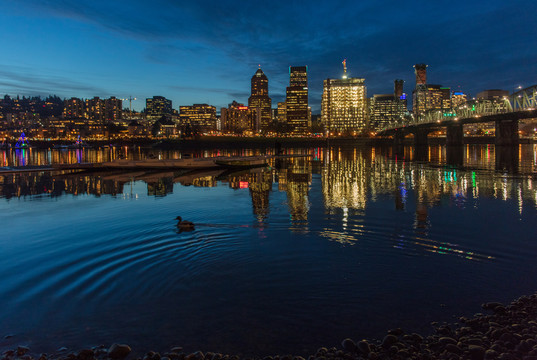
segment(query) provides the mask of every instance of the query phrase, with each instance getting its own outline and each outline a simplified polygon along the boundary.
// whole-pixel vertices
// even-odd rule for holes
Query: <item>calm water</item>
[[[482,301],[506,301],[536,291],[537,267],[537,146],[526,144],[512,151],[496,151],[493,146],[467,146],[454,152],[438,146],[418,151],[408,148],[397,154],[390,149],[372,148],[290,149],[286,152],[312,155],[272,161],[270,168],[238,173],[206,172],[191,174],[180,172],[148,173],[141,171],[128,173],[112,172],[72,174],[30,173],[0,175],[0,350],[24,343],[37,352],[52,352],[61,346],[77,349],[102,343],[126,342],[140,354],[151,349],[163,352],[176,344],[192,350],[265,355],[277,353],[306,354],[321,346],[334,346],[346,337],[359,338],[382,337],[388,328],[401,327],[409,331],[429,332],[431,321],[453,321],[453,315],[470,315],[479,311]],[[29,151],[0,154],[0,166],[95,161],[102,161],[121,157],[144,158],[149,154],[124,148],[111,150]],[[174,219],[177,215],[200,224],[193,232],[178,232]],[[154,152],[152,156],[176,158],[182,155],[178,152]],[[210,156],[223,153],[208,150],[195,156]]]

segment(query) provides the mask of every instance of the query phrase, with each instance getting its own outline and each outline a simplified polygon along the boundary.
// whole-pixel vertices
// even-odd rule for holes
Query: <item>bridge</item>
[[[428,133],[446,128],[446,145],[463,145],[463,125],[468,124],[495,122],[495,145],[519,145],[518,121],[522,119],[537,118],[537,84],[516,92],[501,99],[493,100],[471,100],[449,110],[430,110],[408,122],[400,121],[393,124],[377,133],[378,136],[392,136],[396,145],[401,144],[407,135],[413,134],[415,146],[427,145]]]

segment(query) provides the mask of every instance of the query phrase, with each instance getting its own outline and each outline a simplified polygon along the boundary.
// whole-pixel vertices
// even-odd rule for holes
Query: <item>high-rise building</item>
[[[194,104],[191,106],[179,106],[180,114],[179,114],[181,126],[189,126],[198,129],[203,132],[212,131],[216,130],[216,107],[206,104]]]
[[[326,130],[331,134],[342,134],[353,135],[363,131],[368,127],[367,104],[365,79],[361,78],[348,78],[346,72],[346,65],[344,61],[345,71],[342,79],[325,79],[321,107],[321,120]]]
[[[172,101],[161,96],[155,96],[152,98],[146,98],[146,115],[147,119],[151,120],[155,120],[160,118],[165,115],[172,113]]]
[[[85,110],[86,118],[91,120],[100,121],[104,120],[105,116],[105,104],[103,100],[98,97],[94,97],[93,99],[87,99],[85,102],[86,112]]]
[[[462,92],[458,91],[459,92],[453,92],[451,99],[451,104],[453,108],[465,103],[467,100],[467,95]]]
[[[403,99],[392,94],[375,94],[370,100],[370,127],[377,131],[381,130],[393,124],[398,121],[402,120],[406,110],[406,99]]]
[[[221,108],[221,120],[222,130],[227,131],[238,133],[242,133],[246,131],[252,130],[252,125],[255,120],[256,112],[257,111],[249,109],[249,107],[234,101],[226,108]]]
[[[416,87],[427,84],[427,70],[428,65],[424,64],[418,64],[414,65],[416,81]]]
[[[259,120],[254,127],[257,131],[267,128],[272,119],[271,108],[271,99],[268,95],[268,79],[261,69],[260,67],[251,78],[251,95],[248,100],[248,105],[250,109],[257,111],[257,117]]]
[[[118,121],[122,119],[122,100],[112,96],[108,99],[105,100],[105,120],[112,121]]]
[[[308,129],[308,95],[307,72],[307,66],[291,66],[289,70],[290,74],[290,85],[286,90],[286,120],[293,133],[305,133]]]
[[[448,87],[443,87],[440,85],[427,84],[427,79],[426,64],[416,64],[414,66],[416,78],[416,86],[413,92],[413,111],[415,118],[419,118],[421,116],[427,111],[436,109],[443,111],[449,111],[451,108],[451,89]]]
[[[287,122],[286,113],[286,103],[284,102],[278,102],[277,115],[277,121],[281,123],[285,123]]]
[[[73,98],[64,100],[64,104],[63,117],[71,119],[80,118],[85,118],[85,110],[84,101],[78,98],[72,97]]]
[[[404,93],[403,92],[404,81],[400,79],[396,79],[395,81],[394,79],[394,96],[401,99],[402,98]]]

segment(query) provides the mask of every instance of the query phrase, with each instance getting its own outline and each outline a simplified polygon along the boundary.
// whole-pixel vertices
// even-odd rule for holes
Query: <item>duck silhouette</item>
[[[190,231],[194,230],[194,223],[189,221],[185,221],[179,216],[177,216],[176,219],[178,221],[177,226],[177,228],[183,231]]]

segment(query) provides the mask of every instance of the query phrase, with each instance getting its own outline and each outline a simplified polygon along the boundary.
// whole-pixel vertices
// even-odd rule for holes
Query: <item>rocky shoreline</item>
[[[408,334],[401,329],[393,329],[381,340],[362,340],[356,341],[349,338],[343,340],[340,348],[319,348],[316,353],[308,356],[279,355],[262,357],[244,357],[244,359],[261,360],[319,360],[400,359],[445,359],[454,360],[458,359],[485,360],[537,360],[537,293],[530,296],[522,296],[508,305],[495,302],[483,304],[482,308],[490,314],[476,313],[472,318],[460,317],[457,324],[434,324],[436,333],[426,336],[414,333]],[[109,347],[102,345],[89,349],[85,349],[75,352],[69,352],[64,348],[53,354],[33,354],[29,348],[22,346],[4,352],[0,360],[121,360],[125,359],[136,360],[243,360],[242,356],[200,351],[192,353],[184,352],[182,347],[177,346],[162,354],[152,351],[147,352],[142,358],[134,356],[130,347],[124,344],[113,344]]]

